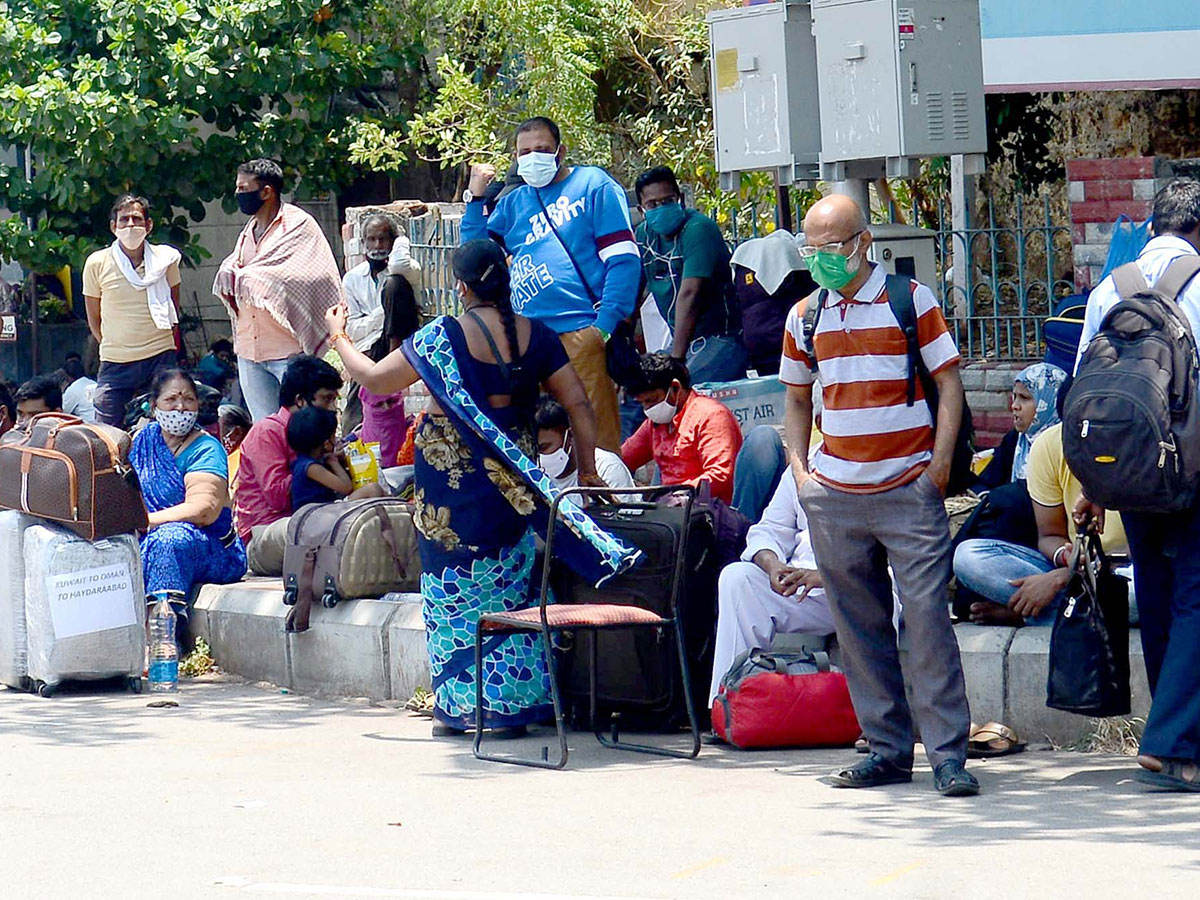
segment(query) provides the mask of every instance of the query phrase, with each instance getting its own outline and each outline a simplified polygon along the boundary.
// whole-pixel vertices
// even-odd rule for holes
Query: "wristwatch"
[[[465,204],[469,204],[477,200],[482,201],[484,197],[476,197],[471,190],[468,188],[464,190],[462,197],[462,202]]]

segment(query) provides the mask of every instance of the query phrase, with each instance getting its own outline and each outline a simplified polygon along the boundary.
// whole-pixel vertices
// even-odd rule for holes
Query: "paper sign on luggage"
[[[133,578],[127,565],[118,564],[47,577],[46,582],[52,622],[56,639],[63,639],[137,624]]]
[[[17,339],[17,323],[15,315],[0,315],[0,342],[15,342]]]

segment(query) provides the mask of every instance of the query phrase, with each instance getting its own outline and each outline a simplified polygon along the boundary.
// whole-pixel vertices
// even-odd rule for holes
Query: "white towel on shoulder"
[[[153,245],[148,242],[144,243],[144,275],[139,275],[118,241],[114,241],[111,250],[113,257],[125,278],[133,287],[146,290],[149,310],[156,327],[167,331],[178,323],[178,314],[171,296],[171,289],[166,276],[169,268],[181,260],[181,252],[168,245]]]

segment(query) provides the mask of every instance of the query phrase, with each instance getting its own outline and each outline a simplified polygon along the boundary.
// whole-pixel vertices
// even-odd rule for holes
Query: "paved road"
[[[926,769],[909,785],[868,792],[837,791],[818,779],[852,755],[842,751],[740,753],[707,747],[695,763],[659,760],[599,749],[590,735],[574,735],[571,762],[565,772],[542,772],[476,762],[464,741],[430,739],[428,722],[393,709],[312,699],[221,679],[185,685],[178,710],[149,709],[147,695],[63,695],[47,700],[0,690],[0,892],[4,900],[78,898],[422,898],[428,900],[500,900],[511,897],[707,898],[768,897],[1043,900],[1070,896],[1188,898],[1200,895],[1200,797],[1153,794],[1131,780],[1130,760],[1097,755],[1036,752],[974,765],[986,792],[979,799],[938,799]]]

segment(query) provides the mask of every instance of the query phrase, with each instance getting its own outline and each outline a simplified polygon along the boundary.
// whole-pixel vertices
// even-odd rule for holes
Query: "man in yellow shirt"
[[[954,559],[954,573],[959,582],[991,601],[995,608],[979,612],[979,621],[984,624],[1030,625],[1051,625],[1057,610],[1057,601],[1071,576],[1068,566],[1072,547],[1070,514],[1082,493],[1082,487],[1067,466],[1062,448],[1062,426],[1060,422],[1047,428],[1038,435],[1030,449],[1026,471],[1028,488],[1038,529],[1037,549],[995,539],[974,539],[965,541],[957,548]],[[1119,514],[1109,511],[1101,536],[1101,544],[1108,555],[1128,555],[1128,544]]]
[[[146,239],[153,227],[147,198],[126,194],[117,198],[110,212],[110,229],[115,238],[111,245],[90,255],[84,265],[83,288],[90,331],[99,344],[100,365],[93,402],[98,422],[118,427],[123,425],[126,405],[137,395],[148,390],[155,373],[178,366],[175,329],[178,322],[179,272],[180,251],[167,245],[150,245]]]

